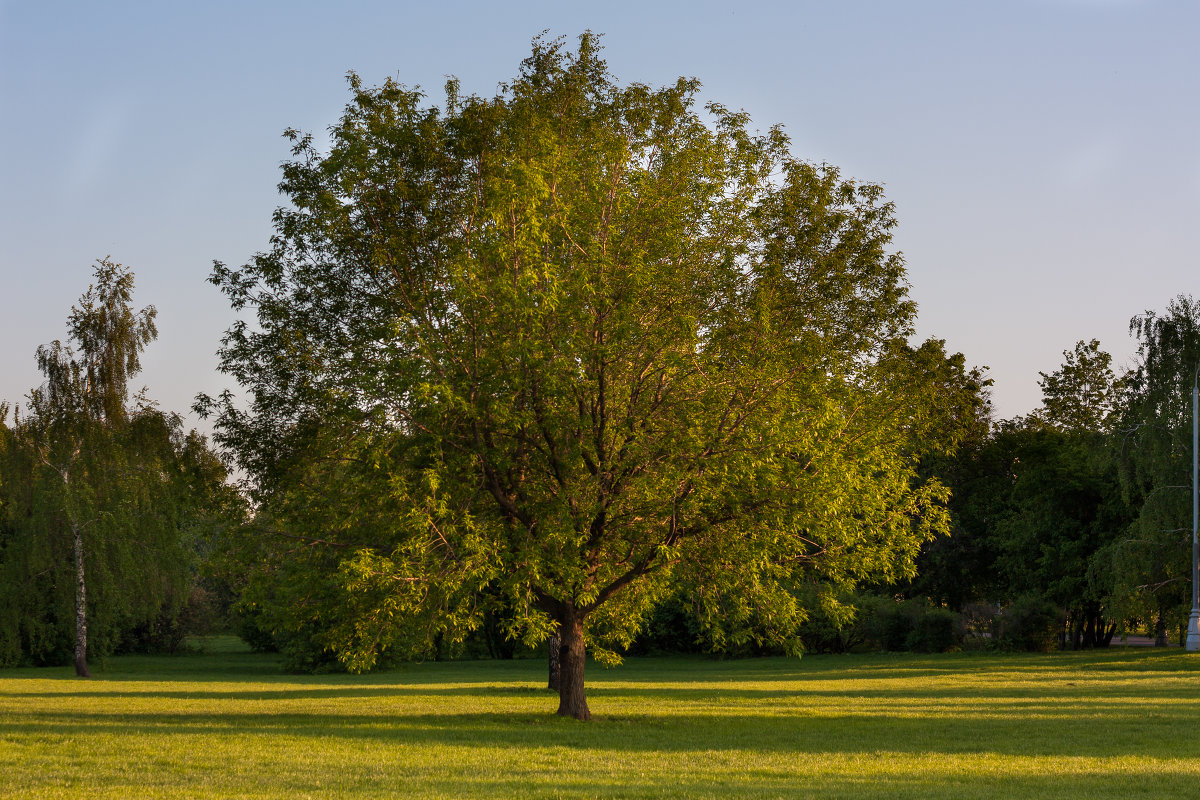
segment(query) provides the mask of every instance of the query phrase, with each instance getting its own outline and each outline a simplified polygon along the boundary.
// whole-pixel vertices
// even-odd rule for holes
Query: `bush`
[[[1001,646],[1010,649],[1032,652],[1048,652],[1057,648],[1064,621],[1064,613],[1051,602],[1039,596],[1024,596],[1016,600],[1001,612],[998,619],[998,639]]]
[[[905,603],[894,602],[889,605],[881,605],[878,610],[879,618],[879,642],[884,650],[898,652],[907,650],[909,641],[915,627],[916,605]]]
[[[880,649],[892,652],[908,651],[927,652],[944,652],[960,643],[959,631],[960,622],[957,614],[941,607],[930,607],[926,601],[919,599],[904,601],[883,597],[877,597],[864,602],[860,609],[860,623],[866,640]]]
[[[955,630],[958,619],[956,614],[944,608],[924,608],[914,617],[912,630],[908,634],[905,641],[907,649],[918,652],[933,653],[944,652],[959,643]]]
[[[977,602],[964,605],[960,613],[960,622],[962,629],[962,640],[964,648],[975,649],[992,649],[998,645],[998,636],[999,613],[997,604]]]
[[[143,654],[154,653],[179,653],[183,648],[185,633],[179,622],[178,613],[164,608],[151,619],[143,620],[124,628],[121,632],[121,640],[116,650],[117,654],[139,653]]]
[[[237,635],[256,653],[279,653],[279,646],[270,630],[265,626],[261,610],[257,606],[247,605],[238,608],[235,614],[235,626]]]
[[[684,597],[675,595],[661,602],[651,611],[641,632],[627,649],[629,655],[650,655],[676,653],[703,653],[701,626],[694,611]]]
[[[799,628],[799,634],[806,653],[845,653],[867,641],[863,619],[870,615],[864,611],[864,606],[870,606],[875,599],[871,596],[848,592],[824,598],[814,591],[809,597],[804,598],[804,606],[808,615]]]

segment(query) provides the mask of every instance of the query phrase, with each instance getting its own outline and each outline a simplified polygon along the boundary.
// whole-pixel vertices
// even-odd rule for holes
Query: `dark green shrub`
[[[914,620],[912,614],[902,605],[896,602],[891,609],[886,608],[882,609],[879,624],[880,635],[879,640],[883,649],[887,651],[902,651],[908,649],[908,642],[914,628]]]
[[[933,653],[944,652],[959,643],[956,631],[957,615],[947,609],[941,608],[924,608],[914,617],[912,630],[908,634],[905,642],[907,649],[918,652]]]
[[[810,597],[805,598],[805,606],[808,616],[798,629],[805,653],[845,653],[867,641],[867,632],[864,620],[870,619],[870,609],[876,598],[847,591],[836,598],[836,604],[831,607],[815,593]]]
[[[262,613],[260,609],[254,606],[244,606],[237,609],[235,613],[235,625],[237,634],[255,653],[274,653],[279,652],[279,646],[269,629],[265,627]]]
[[[180,622],[178,612],[172,613],[172,609],[164,609],[152,619],[141,621],[122,630],[122,639],[115,652],[122,654],[129,653],[177,653],[182,652],[186,633]]]
[[[1000,610],[996,603],[977,602],[964,605],[959,614],[959,620],[961,631],[961,643],[964,649],[973,650],[991,650],[999,646],[998,632]]]
[[[940,607],[932,607],[923,599],[901,601],[888,597],[872,597],[864,595],[860,598],[858,626],[866,642],[885,651],[943,652],[961,643],[961,622],[958,614]]]
[[[908,639],[915,626],[915,619],[919,611],[919,606],[913,602],[901,602],[889,597],[869,597],[864,597],[859,609],[861,626],[869,643],[880,649],[891,652],[899,652],[908,649]]]
[[[647,655],[671,653],[695,653],[706,652],[702,643],[701,626],[692,607],[683,597],[677,595],[668,598],[656,606],[647,619],[642,631],[626,651],[632,655]]]
[[[1001,611],[998,622],[999,633],[998,638],[1001,646],[1009,649],[1033,652],[1047,652],[1057,648],[1060,634],[1063,628],[1063,612],[1051,602],[1039,596],[1023,596]]]

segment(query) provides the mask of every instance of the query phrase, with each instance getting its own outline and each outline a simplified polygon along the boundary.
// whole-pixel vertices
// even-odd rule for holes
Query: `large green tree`
[[[746,115],[712,103],[701,113],[694,79],[659,88],[614,82],[590,33],[575,52],[543,38],[496,97],[463,96],[451,80],[442,109],[425,105],[423,94],[390,81],[371,89],[351,75],[352,97],[324,153],[298,132],[280,187],[292,205],[277,211],[271,248],[238,270],[218,264],[212,277],[236,307],[257,315],[229,330],[221,351],[224,369],[243,385],[250,404],[201,397],[199,407],[218,416],[218,436],[260,488],[256,529],[265,535],[261,601],[273,599],[278,627],[290,622],[355,670],[419,632],[449,636],[478,622],[480,597],[499,597],[511,634],[535,643],[555,631],[561,639],[560,714],[586,719],[584,647],[603,657],[632,639],[648,609],[674,587],[685,584],[715,638],[755,635],[787,639],[804,613],[794,589],[801,584],[839,586],[906,575],[921,542],[945,530],[944,489],[916,475],[921,452],[952,445],[961,408],[979,396],[959,357],[947,357],[940,341],[910,347],[915,307],[907,295],[902,257],[888,249],[895,217],[879,186],[844,179],[835,168],[796,160],[781,130],[753,133]]]

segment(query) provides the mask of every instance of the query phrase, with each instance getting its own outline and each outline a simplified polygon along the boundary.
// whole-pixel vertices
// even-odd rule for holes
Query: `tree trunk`
[[[1168,638],[1167,627],[1165,617],[1161,610],[1157,616],[1155,627],[1155,636],[1154,647],[1166,647],[1168,644]]]
[[[74,543],[74,557],[76,569],[76,623],[75,666],[77,677],[91,678],[86,662],[87,644],[86,601],[86,589],[82,532],[77,526],[73,531]]]
[[[560,705],[556,714],[575,718],[582,721],[588,721],[591,716],[587,705],[584,686],[585,648],[583,634],[582,619],[576,616],[573,610],[568,610],[559,621],[559,687]]]
[[[1082,646],[1086,649],[1095,648],[1097,640],[1096,621],[1094,614],[1085,612],[1084,632]]]
[[[560,687],[560,639],[557,632],[548,639],[548,688],[557,691]]]
[[[1107,626],[1102,628],[1102,635],[1098,646],[1104,648],[1109,647],[1117,630],[1117,622],[1112,622],[1107,624]]]

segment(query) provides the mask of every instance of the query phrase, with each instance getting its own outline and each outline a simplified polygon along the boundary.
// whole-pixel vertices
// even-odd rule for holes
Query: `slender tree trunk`
[[[77,677],[91,678],[86,662],[87,644],[86,599],[86,590],[83,543],[82,532],[77,526],[73,526],[74,550],[74,557],[76,569],[76,623],[75,666]]]
[[[582,619],[576,615],[572,608],[564,612],[564,619],[559,620],[560,647],[559,652],[559,687],[560,705],[556,714],[586,721],[591,717],[586,700],[584,682],[585,652]]]
[[[560,687],[560,639],[557,632],[548,639],[548,688],[557,691]]]
[[[1166,647],[1168,644],[1168,638],[1167,627],[1164,615],[1160,609],[1157,617],[1155,627],[1155,636],[1154,647]]]
[[[1105,648],[1109,647],[1117,629],[1117,623],[1113,622],[1105,624],[1102,617],[1102,633],[1098,647]]]
[[[1095,629],[1095,621],[1094,616],[1086,613],[1084,625],[1084,633],[1082,645],[1084,649],[1094,647],[1096,642]]]

